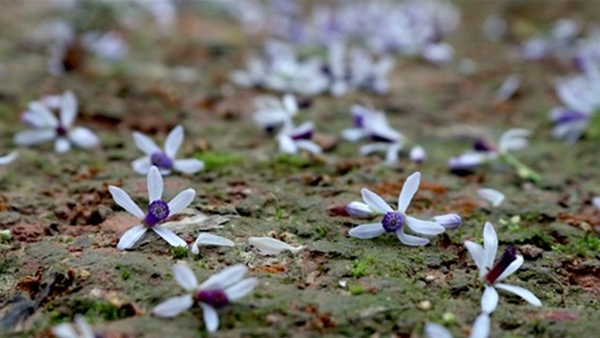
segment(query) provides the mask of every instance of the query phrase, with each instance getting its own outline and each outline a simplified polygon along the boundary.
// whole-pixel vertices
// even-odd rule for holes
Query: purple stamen
[[[62,125],[58,125],[55,130],[58,137],[66,137],[67,135],[67,131]]]
[[[370,137],[371,140],[375,142],[380,142],[393,143],[397,141],[395,140],[381,135],[375,134],[371,134]]]
[[[517,253],[516,249],[512,246],[508,246],[503,254],[497,262],[492,268],[485,276],[485,278],[489,284],[494,284],[498,278],[508,267],[511,263],[517,259],[516,253]]]
[[[574,67],[576,70],[577,71],[581,73],[585,73],[586,68],[585,66],[586,62],[583,57],[579,56],[576,56],[572,58],[572,63]]]
[[[364,116],[362,115],[357,114],[356,116],[355,114],[353,121],[353,125],[357,128],[363,128],[364,126]]]
[[[383,227],[387,233],[394,233],[401,229],[401,228],[405,222],[405,218],[403,214],[398,212],[387,212],[384,216],[381,222]]]
[[[302,139],[309,140],[312,138],[313,133],[313,129],[310,129],[303,131],[300,133],[291,135],[291,138],[294,140],[298,140]]]
[[[153,165],[160,169],[171,169],[173,165],[173,161],[172,160],[168,155],[163,152],[159,151],[158,151],[151,154],[150,158],[152,165]]]
[[[229,304],[229,301],[224,291],[220,290],[200,290],[196,292],[194,297],[196,301],[208,304],[217,309],[223,308]]]
[[[561,124],[575,122],[586,120],[589,118],[589,115],[580,112],[569,110],[563,110],[557,117],[554,121],[557,124]]]
[[[487,152],[496,150],[494,148],[483,140],[481,139],[476,139],[474,142],[473,146],[474,150],[479,151]]]
[[[169,207],[167,203],[161,200],[155,200],[149,205],[148,212],[144,220],[144,224],[149,227],[151,227],[168,218],[170,211]]]

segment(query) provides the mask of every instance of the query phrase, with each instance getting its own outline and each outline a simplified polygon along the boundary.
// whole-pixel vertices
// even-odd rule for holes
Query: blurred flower
[[[83,45],[89,50],[101,58],[112,61],[121,59],[126,56],[128,52],[128,48],[127,44],[117,32],[113,31],[109,31],[108,33],[92,32],[87,33],[82,37]]]
[[[447,230],[452,230],[458,228],[462,224],[462,220],[460,216],[458,214],[452,213],[448,213],[450,214],[446,214],[435,216],[430,220],[442,226]]]
[[[532,60],[537,60],[549,57],[566,58],[570,57],[569,53],[571,53],[575,44],[576,39],[580,32],[581,27],[574,19],[563,18],[554,22],[552,28],[547,32],[541,32],[536,34],[524,42],[520,47],[520,53],[525,59]]]
[[[312,137],[314,129],[314,124],[311,122],[306,122],[298,127],[294,127],[293,122],[289,121],[283,125],[283,126],[277,137],[280,152],[288,154],[295,154],[300,150],[305,150],[313,154],[318,154],[322,152],[322,150],[320,146],[310,140]]]
[[[413,162],[419,163],[423,163],[426,159],[426,155],[425,151],[421,146],[417,145],[412,148],[410,152],[409,157]]]
[[[55,337],[60,338],[95,338],[96,336],[91,327],[87,323],[85,319],[82,315],[75,315],[74,320],[74,324],[68,323],[63,323],[56,326],[52,328],[52,333]]]
[[[473,324],[469,338],[489,338],[490,332],[490,318],[488,313],[483,312],[477,316]],[[426,323],[424,331],[427,338],[452,338],[451,333],[443,326],[438,324],[432,323]]]
[[[497,190],[489,188],[481,188],[483,189],[478,189],[478,195],[482,198],[491,203],[492,206],[495,207],[499,206],[504,200],[505,199],[505,195],[501,192]]]
[[[498,89],[495,94],[494,103],[499,104],[504,102],[508,100],[517,92],[521,82],[520,76],[516,74],[512,74],[506,78]]]
[[[254,101],[255,111],[253,115],[254,122],[267,131],[271,132],[282,127],[284,124],[288,123],[297,112],[298,110],[298,105],[294,95],[290,94],[286,94],[280,100],[273,96],[267,95],[258,96]]]
[[[0,165],[5,165],[10,163],[14,161],[18,156],[17,152],[12,152],[0,157]]]

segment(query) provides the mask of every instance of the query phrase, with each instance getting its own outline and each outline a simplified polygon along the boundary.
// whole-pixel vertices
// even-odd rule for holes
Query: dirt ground
[[[492,337],[595,337],[600,316],[600,211],[591,204],[591,198],[600,194],[598,140],[582,139],[573,146],[551,138],[547,111],[558,104],[552,81],[571,72],[568,66],[555,61],[527,62],[515,59],[506,44],[489,43],[481,34],[481,22],[490,13],[510,10],[517,22],[514,34],[519,36],[518,22],[544,23],[570,13],[587,22],[600,12],[596,2],[526,2],[514,9],[514,2],[457,2],[462,16],[461,27],[449,37],[458,58],[467,57],[476,62],[476,72],[468,76],[415,59],[398,59],[389,95],[379,96],[358,92],[337,99],[326,95],[315,97],[310,108],[300,113],[300,120],[314,120],[319,134],[336,146],[321,156],[277,154],[277,144],[252,123],[250,100],[263,92],[235,87],[228,97],[221,94],[230,70],[243,67],[245,57],[259,45],[224,16],[180,13],[177,34],[162,36],[154,26],[128,33],[131,54],[115,68],[92,60],[79,70],[56,78],[46,73],[46,50],[27,38],[33,27],[50,16],[42,4],[2,2],[0,45],[0,145],[3,152],[13,149],[12,135],[24,128],[18,117],[28,103],[46,94],[72,90],[79,99],[80,113],[77,123],[97,131],[103,147],[90,151],[75,149],[62,156],[53,153],[50,144],[20,149],[17,161],[0,168],[0,229],[10,229],[13,239],[0,244],[0,315],[4,337],[51,337],[50,328],[83,313],[101,337],[207,337],[200,308],[168,320],[151,316],[151,309],[165,299],[183,292],[172,277],[171,265],[185,260],[201,280],[235,263],[246,263],[261,282],[252,294],[220,312],[221,325],[215,337],[421,337],[425,322],[446,323],[456,338],[466,336],[478,312],[483,287],[477,279],[477,269],[462,243],[466,240],[480,241],[484,222],[494,223],[502,249],[514,244],[525,258],[524,265],[509,281],[533,291],[544,304],[539,309],[502,292],[498,309],[492,316]],[[208,216],[208,231],[234,240],[235,248],[203,247],[199,256],[170,249],[165,242],[154,237],[134,250],[122,252],[115,247],[120,235],[137,221],[112,201],[107,185],[119,185],[141,205],[147,205],[145,177],[133,173],[130,162],[142,155],[132,142],[133,129],[151,135],[161,145],[167,132],[179,123],[185,127],[186,139],[178,156],[205,159],[208,168],[197,175],[172,175],[165,178],[166,199],[191,186],[198,192],[191,208]],[[422,174],[422,186],[407,212],[422,217],[453,211],[463,216],[463,226],[435,238],[424,248],[403,247],[393,235],[371,240],[360,240],[347,236],[348,229],[363,222],[340,215],[341,206],[360,199],[360,189],[367,186],[393,204],[405,178],[418,169]],[[351,125],[350,104],[364,102],[386,112],[391,124],[424,147],[429,159],[418,165],[403,155],[397,166],[384,166],[379,156],[360,157],[356,145],[342,141],[339,131]],[[464,177],[449,173],[446,161],[471,146],[464,133],[498,136],[512,126],[534,130],[530,148],[515,154],[544,177],[538,185],[520,181],[513,171],[482,168]],[[261,256],[247,242],[247,237],[271,235],[308,248],[295,255]],[[495,106],[492,93],[505,78],[517,71],[524,81],[516,98]],[[476,195],[478,187],[496,187],[507,195],[504,204],[494,209]],[[190,83],[174,80],[167,70],[177,65],[196,68],[199,76]],[[190,245],[202,229],[180,234]]]

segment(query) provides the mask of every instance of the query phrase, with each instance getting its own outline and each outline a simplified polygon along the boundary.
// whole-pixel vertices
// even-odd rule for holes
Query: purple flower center
[[[364,126],[364,117],[365,116],[357,114],[359,115],[355,115],[353,121],[353,125],[357,128],[363,128]]]
[[[589,115],[580,112],[569,110],[565,110],[553,121],[557,124],[561,124],[573,122],[582,121],[589,119]]]
[[[196,301],[208,304],[217,309],[223,308],[230,303],[224,291],[220,290],[200,290],[196,292],[194,297]]]
[[[474,142],[473,146],[474,150],[479,151],[485,152],[494,151],[495,149],[483,140],[481,139],[476,139]]]
[[[67,135],[67,130],[62,125],[58,125],[55,130],[57,136],[60,137],[66,137]]]
[[[380,135],[374,133],[370,135],[370,139],[375,142],[381,142],[392,143],[396,142],[396,140]]]
[[[294,140],[301,140],[299,139],[309,140],[312,138],[313,130],[314,129],[309,129],[301,133],[291,135],[291,138]]]
[[[508,267],[511,263],[517,259],[516,253],[516,249],[512,246],[508,246],[503,254],[497,262],[492,268],[485,276],[486,281],[491,285],[495,283],[499,277]]]
[[[391,233],[396,233],[402,227],[405,222],[405,217],[402,213],[396,212],[387,212],[384,216],[381,222],[383,227],[386,232]]]
[[[159,151],[152,153],[150,157],[151,163],[155,166],[160,169],[171,169],[173,165],[173,161],[172,160],[168,155],[163,152]]]
[[[169,207],[167,203],[161,200],[155,200],[149,205],[148,212],[144,220],[144,224],[149,227],[151,227],[168,218],[170,211]]]

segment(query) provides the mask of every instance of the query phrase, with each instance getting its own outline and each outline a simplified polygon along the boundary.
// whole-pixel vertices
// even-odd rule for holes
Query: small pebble
[[[432,307],[432,305],[430,301],[429,300],[425,300],[423,301],[422,301],[417,304],[417,308],[423,311],[427,311],[431,309]]]

